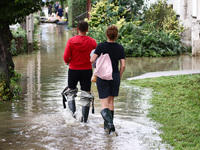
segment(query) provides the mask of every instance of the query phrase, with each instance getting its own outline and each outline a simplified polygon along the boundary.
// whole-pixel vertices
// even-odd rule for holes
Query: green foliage
[[[33,42],[33,50],[37,50],[36,51],[40,49],[39,43],[38,39],[34,39]]]
[[[96,27],[101,24],[106,24],[108,21],[106,13],[107,4],[107,0],[104,0],[100,1],[95,5],[92,8],[90,14],[90,20],[88,20],[89,26],[92,27]]]
[[[26,36],[26,31],[24,30],[20,27],[18,27],[17,30],[12,30],[11,32],[14,38],[21,37],[25,38]]]
[[[105,35],[107,27],[113,24],[117,26],[119,31],[119,39],[116,41],[124,46],[126,56],[143,57],[150,57],[173,56],[182,54],[187,51],[185,47],[180,43],[180,33],[184,30],[182,26],[179,25],[179,21],[176,18],[175,12],[171,8],[164,3],[167,1],[160,1],[150,7],[145,14],[145,20],[137,20],[141,17],[131,18],[128,22],[126,13],[130,13],[130,7],[132,10],[133,6],[127,6],[127,1],[121,1],[119,0],[114,2],[105,0],[103,0],[96,3],[90,12],[91,18],[88,22],[90,26],[89,30],[88,35],[96,39],[97,43],[103,42],[103,41],[107,40]],[[142,1],[138,1],[139,6],[138,6],[137,10],[141,9],[140,5],[144,3]],[[129,8],[128,10],[124,8]],[[130,3],[134,1],[130,1]],[[161,10],[164,9],[164,11]]]
[[[178,41],[176,40],[167,33],[163,31],[158,32],[160,31],[154,30],[150,31],[146,30],[146,26],[138,26],[132,24],[132,23],[128,23],[120,30],[119,35],[120,35],[119,39],[119,42],[124,46],[126,55],[129,56],[140,57],[144,56],[145,57],[153,57],[168,56],[172,56],[179,55],[185,52],[186,52],[186,48]]]
[[[34,32],[37,30],[38,26],[40,23],[40,16],[36,13],[34,13]]]
[[[73,27],[75,27],[75,22],[74,22],[76,19],[76,17],[86,12],[87,10],[87,1],[85,0],[68,0],[68,11],[69,25]]]
[[[36,36],[39,36],[40,32],[39,34],[38,29],[39,29],[38,26],[40,23],[39,19],[39,15],[35,14],[34,15],[34,33],[33,46],[33,50],[38,50],[39,48],[39,43],[38,39],[40,39]]]
[[[111,1],[105,0],[101,0],[101,1],[94,3],[94,4],[90,13],[90,19],[88,22],[91,27],[98,27],[98,25],[103,24],[105,25],[114,24],[121,19],[124,18],[126,22],[128,22],[134,19],[134,17],[138,15],[139,14],[139,10],[141,9],[143,4],[143,0],[136,0],[138,1],[130,0],[114,0],[116,1],[109,0]]]
[[[101,0],[91,0],[91,4],[94,5]]]
[[[18,54],[26,52],[27,48],[27,44],[26,31],[24,30],[20,27],[18,28],[16,29],[18,30],[12,30],[11,32],[13,36],[13,39],[11,41],[11,46],[10,51],[13,56],[18,55]],[[20,46],[21,45],[23,46]]]
[[[14,71],[12,71],[13,76],[10,79],[10,88],[8,88],[6,84],[7,84],[6,81],[2,81],[0,84],[0,101],[12,100],[15,99],[19,98],[19,95],[21,91],[21,87],[18,84],[19,79],[20,81],[21,76],[22,75],[18,74]]]
[[[89,32],[88,33],[89,36],[93,37],[96,41],[98,43],[108,40],[107,39],[105,34],[107,27],[106,25],[100,25],[96,28],[97,27],[90,28]]]
[[[11,40],[11,45],[10,52],[12,55],[13,56],[17,55],[17,51],[16,44],[14,39]]]
[[[63,10],[67,5],[68,7],[68,0],[62,0],[63,2]]]
[[[41,9],[42,6],[44,6],[44,3],[42,3],[42,0],[15,0],[5,1],[5,0],[0,2],[0,11],[1,9],[0,18],[0,27],[2,27],[6,25],[9,25],[23,22],[25,16],[29,16],[28,15],[37,11]]]
[[[7,99],[3,96],[7,96],[8,94],[13,92],[10,85],[10,74],[8,74],[9,66],[11,66],[13,70],[14,69],[14,65],[10,53],[11,41],[13,37],[12,36],[10,31],[9,26],[10,25],[23,22],[26,16],[35,12],[36,12],[41,9],[42,6],[44,6],[44,3],[42,3],[42,0],[8,0],[10,1],[1,0],[0,3],[0,11],[1,9],[0,18],[1,40],[0,42],[1,44],[1,48],[0,50],[1,52],[3,47],[6,52],[4,53],[0,52],[1,57],[6,57],[6,62],[2,63],[1,64],[0,72],[1,76],[0,75],[1,89],[1,99]],[[15,40],[15,44],[17,45],[16,42]],[[6,54],[6,56],[3,55]],[[12,93],[11,96],[13,96]],[[14,46],[14,41],[13,44]]]
[[[14,56],[15,56],[19,54],[27,52],[27,35],[25,30],[24,30],[20,27],[18,27],[17,30],[12,30],[11,32],[13,36],[13,39],[11,41],[11,46],[10,51],[13,57]],[[39,21],[39,14],[38,16],[35,12],[34,17],[34,34],[35,32],[34,37],[35,37],[36,32],[37,32]],[[33,50],[38,50],[38,43],[37,39],[34,38],[33,44]],[[22,45],[22,47],[21,47],[18,45]]]
[[[131,81],[131,84],[135,86],[139,86],[151,88],[153,89],[153,94],[150,100],[153,105],[149,111],[149,117],[163,126],[160,127],[163,132],[161,136],[163,140],[173,146],[173,149],[180,150],[180,149],[189,150],[196,150],[200,149],[200,118],[199,114],[200,108],[200,102],[199,98],[200,94],[200,75],[198,74],[196,75],[184,75],[165,77],[153,78],[149,79],[135,80]]]
[[[118,27],[119,31],[119,37],[117,41],[118,43],[122,44],[125,50],[125,52],[126,56],[139,57],[154,57],[169,56],[173,56],[182,54],[186,52],[186,48],[178,41],[174,39],[171,35],[163,31],[158,31],[154,29],[154,30],[151,31],[147,30],[151,27],[147,26],[143,25],[144,26],[138,26],[134,24],[138,24],[141,22],[132,22],[126,23],[126,22],[122,20],[117,22],[116,25]],[[88,35],[91,36],[99,43],[107,40],[105,35],[107,27],[106,25],[98,25],[100,26],[91,28]]]
[[[174,36],[175,39],[180,40],[180,33],[184,31],[185,30],[183,26],[181,25],[180,24],[180,20],[178,20],[175,11],[169,6],[168,6],[166,2],[168,0],[159,0],[159,1],[151,5],[151,6],[145,13],[144,19],[147,24],[154,24],[153,28],[159,31],[164,31],[168,33],[172,36]]]
[[[44,10],[43,12],[41,9],[40,14],[40,16],[45,16]]]

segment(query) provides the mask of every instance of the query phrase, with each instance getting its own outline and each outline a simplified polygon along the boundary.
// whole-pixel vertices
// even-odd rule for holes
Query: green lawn
[[[175,150],[200,150],[200,74],[194,75],[186,75],[163,77],[147,79],[143,79],[128,81],[131,85],[134,85],[153,89],[153,95],[151,100],[150,98],[151,104],[154,106],[150,109],[148,117],[151,117],[153,120],[162,125],[161,130],[164,132],[159,136],[166,142],[173,146]]]

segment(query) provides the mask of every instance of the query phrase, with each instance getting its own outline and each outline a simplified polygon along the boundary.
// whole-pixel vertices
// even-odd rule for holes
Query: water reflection
[[[183,70],[193,70],[200,69],[200,57],[194,57],[187,55],[181,55],[183,56],[171,57],[165,57],[159,58],[161,57],[155,58],[127,58],[126,61],[126,66],[125,75],[123,76],[123,80],[124,79],[141,75],[142,74],[149,72],[164,71]]]
[[[11,102],[7,102],[0,110],[0,149],[38,149],[42,150],[51,149],[57,149],[61,150],[70,149],[121,149],[126,150],[135,149],[139,150],[158,149],[171,149],[170,147],[166,148],[166,145],[161,143],[161,139],[158,137],[159,132],[156,128],[156,124],[148,119],[146,115],[150,106],[147,100],[151,95],[150,89],[140,89],[137,87],[129,87],[122,81],[120,95],[115,102],[115,116],[114,120],[118,134],[118,136],[107,136],[103,129],[103,121],[100,112],[101,109],[95,84],[92,84],[92,94],[96,97],[95,104],[95,114],[91,114],[86,125],[72,118],[70,113],[65,109],[64,111],[62,104],[61,93],[67,84],[67,76],[68,66],[64,63],[62,58],[67,39],[75,33],[70,31],[64,26],[58,26],[54,24],[44,24],[40,26],[40,34],[41,50],[27,55],[21,55],[13,58],[17,70],[23,77],[21,82],[22,90],[22,99]],[[199,58],[195,58],[188,56],[181,56],[177,57],[153,58],[126,58],[126,70],[122,80],[148,72],[175,70],[179,70],[200,69],[200,65]],[[77,108],[77,120],[81,115],[79,96],[76,98]]]

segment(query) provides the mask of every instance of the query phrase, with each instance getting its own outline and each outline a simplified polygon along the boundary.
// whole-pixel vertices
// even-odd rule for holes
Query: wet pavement
[[[147,150],[152,149],[171,150],[172,148],[163,142],[159,135],[159,125],[147,118],[148,110],[151,106],[148,100],[151,96],[151,90],[127,85],[124,81],[128,78],[141,75],[150,72],[176,70],[195,70],[200,69],[200,63],[198,58],[194,58],[190,56],[185,56],[158,58],[126,58],[126,69],[122,78],[119,95],[115,100],[115,113],[114,122],[118,136],[108,135],[103,128],[103,120],[100,114],[101,108],[98,96],[96,85],[92,83],[92,93],[95,98],[95,114],[90,113],[89,118],[87,123],[83,123],[79,122],[81,116],[80,87],[78,84],[79,92],[76,98],[77,110],[77,121],[72,117],[68,109],[63,109],[61,93],[67,84],[67,75],[68,67],[64,62],[62,57],[67,40],[74,34],[64,26],[53,24],[41,24],[39,37],[41,45],[41,50],[25,55],[20,55],[12,58],[15,64],[16,71],[22,75],[22,79],[20,83],[22,87],[21,99],[13,101],[7,102],[0,106],[0,150],[9,150],[30,150],[34,149],[45,150],[64,150],[68,149],[79,150],[98,150],[102,149],[111,150]]]
[[[134,77],[128,78],[127,79],[127,80],[142,79],[147,78],[151,78],[165,76],[170,76],[181,75],[196,74],[200,74],[200,69],[198,70],[185,70],[169,71],[153,72],[146,73],[142,75]]]

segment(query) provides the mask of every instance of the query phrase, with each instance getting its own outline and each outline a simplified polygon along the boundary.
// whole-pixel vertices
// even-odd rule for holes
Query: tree
[[[12,75],[11,73],[14,69],[14,65],[11,54],[9,50],[10,49],[11,41],[13,37],[10,30],[9,25],[10,25],[23,22],[25,17],[26,16],[37,11],[41,9],[42,6],[44,6],[44,3],[40,0],[4,0],[0,2],[0,11],[1,9],[0,17],[0,83],[4,82],[4,80],[6,84],[6,88],[9,88],[10,86],[10,78]]]

